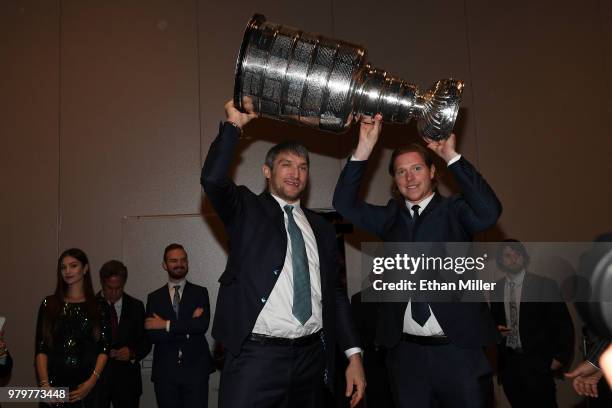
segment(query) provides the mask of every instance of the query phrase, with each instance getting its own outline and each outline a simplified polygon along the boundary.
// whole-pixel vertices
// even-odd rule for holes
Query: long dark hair
[[[87,314],[92,324],[94,337],[99,340],[101,329],[101,320],[98,303],[93,288],[91,277],[91,269],[88,258],[83,250],[76,248],[71,248],[62,252],[58,259],[57,266],[57,272],[56,288],[54,294],[46,298],[47,304],[43,327],[43,333],[48,343],[52,345],[53,329],[63,306],[68,286],[64,280],[62,274],[62,266],[63,260],[67,257],[71,257],[76,259],[82,264],[83,268],[88,267],[83,279],[83,287],[85,298],[85,305]]]

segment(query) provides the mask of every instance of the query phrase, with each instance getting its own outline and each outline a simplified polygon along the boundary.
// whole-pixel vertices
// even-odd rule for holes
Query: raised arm
[[[218,137],[211,143],[201,174],[201,184],[216,211],[227,227],[232,225],[233,217],[239,208],[238,188],[229,176],[229,172],[238,140],[244,126],[258,115],[252,113],[253,107],[251,102],[245,103],[245,107],[251,113],[242,113],[235,108],[232,100],[225,103],[226,121],[221,125]]]
[[[429,148],[444,160],[461,188],[462,193],[458,198],[454,207],[463,226],[471,234],[475,234],[495,225],[502,211],[501,203],[490,186],[482,176],[471,163],[457,153],[456,148],[456,136],[452,133],[448,139],[439,141],[426,140]]]
[[[378,140],[382,127],[382,116],[378,113],[372,121],[369,117],[361,117],[359,142],[356,150],[343,169],[337,183],[333,198],[333,207],[345,218],[358,227],[376,235],[380,235],[384,217],[385,207],[371,205],[357,197],[360,189],[363,176],[365,172],[368,160]]]

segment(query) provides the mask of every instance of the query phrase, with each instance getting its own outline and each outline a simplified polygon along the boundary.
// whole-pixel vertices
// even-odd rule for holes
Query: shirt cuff
[[[367,160],[360,160],[354,157],[356,156],[352,155],[351,155],[349,159],[349,161],[355,161],[360,162],[365,161]]]
[[[166,322],[166,332],[170,332],[170,320],[169,320],[167,321]]]
[[[362,349],[358,347],[355,347],[345,350],[345,354],[347,358],[349,358],[354,354],[363,352],[362,351]]]
[[[591,360],[586,360],[587,362],[597,369],[600,370],[600,367],[596,364],[590,361]]]
[[[458,155],[454,157],[450,160],[447,162],[447,166],[449,166],[458,161],[461,157],[461,156],[459,153]]]

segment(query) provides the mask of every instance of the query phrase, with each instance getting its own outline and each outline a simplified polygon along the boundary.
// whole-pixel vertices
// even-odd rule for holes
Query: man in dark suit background
[[[507,398],[513,407],[537,406],[542,407],[557,407],[554,374],[570,364],[573,353],[574,343],[574,328],[567,306],[562,300],[558,285],[551,279],[536,275],[529,271],[529,256],[524,246],[517,240],[507,240],[498,247],[496,259],[499,268],[507,276],[497,282],[492,296],[491,311],[498,329],[504,338],[498,349],[498,374]]]
[[[394,179],[395,197],[383,206],[371,205],[359,199],[358,194],[369,158],[380,135],[382,117],[378,114],[372,119],[362,118],[358,146],[340,175],[334,196],[334,206],[338,212],[358,227],[378,236],[385,242],[472,242],[473,235],[493,226],[501,213],[501,205],[492,189],[470,163],[455,151],[455,134],[442,141],[428,141],[428,149],[417,143],[393,151],[388,171]],[[409,302],[382,302],[379,309],[379,320],[376,343],[388,348],[387,361],[396,406],[400,408],[439,407],[482,407],[485,402],[480,378],[491,371],[482,349],[485,345],[494,344],[497,334],[487,307],[485,303],[422,302],[411,298]],[[462,194],[446,198],[435,191],[435,167],[431,150],[443,159],[462,190]]]
[[[143,303],[124,292],[124,287],[128,277],[128,270],[122,262],[116,260],[112,260],[105,263],[100,269],[99,273],[102,290],[100,294],[107,302],[110,310],[112,343],[108,361],[101,375],[98,385],[100,389],[100,403],[102,408],[107,407],[112,403],[113,408],[134,408],[139,406],[139,400],[142,393],[142,383],[140,361],[151,351],[151,344],[144,329],[145,311]]]
[[[188,256],[182,245],[174,243],[167,246],[164,252],[162,267],[168,272],[168,283],[148,295],[146,313],[145,327],[154,345],[152,376],[157,401],[159,408],[201,408],[208,406],[208,386],[209,374],[214,371],[208,343],[205,336],[210,320],[210,306],[207,288],[191,283],[185,279],[188,272]]]
[[[227,119],[211,146],[203,168],[201,181],[207,195],[225,226],[230,239],[227,266],[219,280],[220,286],[212,335],[226,347],[226,356],[220,384],[220,408],[268,407],[317,408],[322,406],[323,383],[333,384],[336,340],[350,361],[346,373],[347,383],[346,396],[352,396],[351,405],[356,405],[362,397],[365,384],[358,339],[353,327],[347,295],[340,282],[336,239],[333,226],[321,217],[301,205],[300,199],[308,181],[309,169],[308,151],[301,145],[293,142],[282,143],[270,149],[262,169],[267,182],[267,190],[258,196],[245,187],[236,185],[228,175],[242,129],[256,114],[239,112],[230,100],[225,106]],[[246,101],[247,111],[252,112],[252,102]]]

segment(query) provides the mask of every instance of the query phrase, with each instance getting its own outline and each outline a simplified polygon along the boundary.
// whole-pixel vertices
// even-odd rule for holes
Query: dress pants
[[[201,373],[200,378],[184,378],[181,376],[170,378],[165,381],[155,381],[154,386],[158,408],[207,408],[208,404],[208,383],[209,377],[208,373]]]
[[[389,372],[391,388],[396,408],[485,408],[485,402],[481,378],[491,372],[490,366],[485,357],[483,350],[459,348],[451,344],[441,345],[422,345],[401,340],[398,345],[387,352],[387,365]]]
[[[556,387],[553,376],[550,370],[551,361],[538,355],[518,354],[506,348],[504,364],[500,373],[500,379],[506,396],[512,407],[518,408],[532,406],[540,408],[557,408],[556,395]]]
[[[221,377],[219,397],[219,408],[321,408],[323,403],[325,358],[325,353],[320,340],[308,345],[301,346],[268,344],[264,344],[251,340],[246,340],[239,355],[235,356],[227,351]]]

